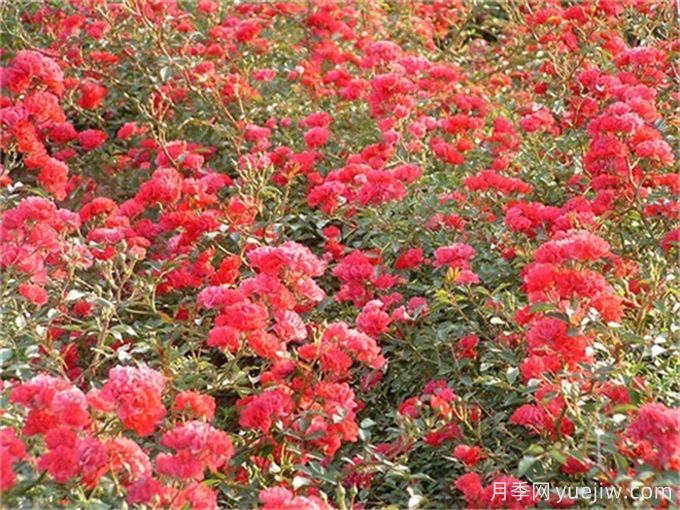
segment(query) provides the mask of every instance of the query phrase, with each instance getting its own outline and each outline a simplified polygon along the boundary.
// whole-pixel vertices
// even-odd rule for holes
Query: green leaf
[[[549,453],[550,457],[557,461],[557,462],[561,464],[565,464],[567,461],[567,459],[565,455],[559,451],[554,449],[549,451]]]
[[[550,311],[554,311],[556,307],[552,304],[548,303],[537,303],[530,308],[529,312],[532,314],[549,312]]]
[[[12,359],[13,355],[13,350],[9,348],[1,348],[0,351],[0,364],[4,364],[8,361]]]
[[[535,443],[530,445],[527,449],[525,453],[533,455],[537,455],[541,454],[545,451],[543,447]]]
[[[517,473],[518,477],[522,477],[531,467],[538,459],[533,456],[525,456],[519,461]]]

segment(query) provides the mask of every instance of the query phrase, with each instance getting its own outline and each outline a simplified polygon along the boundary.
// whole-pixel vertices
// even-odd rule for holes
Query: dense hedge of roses
[[[680,490],[680,435],[678,329],[679,176],[673,146],[678,140],[678,42],[673,33],[677,4],[672,0],[384,1],[231,2],[226,0],[44,0],[1,3],[3,42],[0,73],[0,255],[1,283],[0,488],[4,508],[198,508],[329,509],[589,506],[593,501],[559,500],[554,487],[595,484],[620,488],[624,497],[643,486],[672,488],[654,499],[624,503],[672,508]],[[513,489],[519,483],[550,482],[554,492],[541,501]]]

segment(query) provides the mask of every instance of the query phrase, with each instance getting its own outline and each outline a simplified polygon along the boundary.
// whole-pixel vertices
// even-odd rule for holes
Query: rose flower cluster
[[[680,204],[677,41],[677,0],[384,1],[38,0],[2,3],[0,63],[0,499],[2,508],[80,508],[324,510],[638,507],[673,508],[680,503],[680,419],[678,375]],[[607,488],[608,502],[563,494],[560,487]]]

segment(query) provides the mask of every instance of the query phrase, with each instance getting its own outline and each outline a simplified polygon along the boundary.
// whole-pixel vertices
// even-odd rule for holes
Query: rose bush
[[[1,403],[0,420],[0,492],[7,508],[236,508],[291,509],[584,507],[594,501],[560,498],[555,488],[597,484],[623,491],[610,505],[675,506],[680,488],[680,412],[678,398],[678,225],[680,181],[673,145],[678,142],[677,40],[673,35],[676,5],[672,0],[386,1],[233,2],[218,0],[45,0],[2,3],[0,130]],[[520,483],[550,483],[551,493],[541,498],[519,491]],[[639,487],[667,489],[642,502],[631,497]]]

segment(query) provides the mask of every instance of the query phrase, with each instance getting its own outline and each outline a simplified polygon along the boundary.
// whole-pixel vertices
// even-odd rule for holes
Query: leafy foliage
[[[589,498],[561,498],[560,487],[599,486],[622,491],[606,505],[677,506],[680,462],[680,414],[678,398],[678,175],[673,146],[678,140],[673,1],[385,1],[233,2],[217,0],[43,0],[0,4],[3,37],[0,112],[0,235],[1,493],[4,506],[14,508],[240,508],[287,509],[587,507],[605,504]],[[522,492],[525,483],[550,483],[546,497]]]

